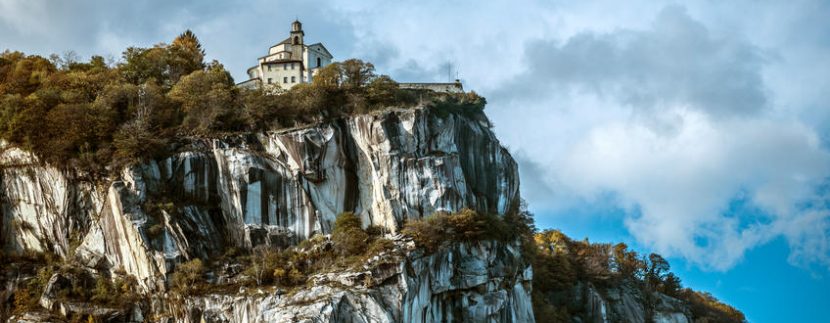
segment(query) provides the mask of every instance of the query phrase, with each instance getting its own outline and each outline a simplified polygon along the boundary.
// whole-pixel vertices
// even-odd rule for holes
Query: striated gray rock
[[[580,285],[574,289],[575,302],[583,304],[586,314],[587,322],[599,323],[616,322],[622,322],[643,323],[647,321],[646,317],[650,317],[650,322],[661,323],[687,323],[692,322],[689,307],[681,301],[657,292],[652,293],[652,297],[655,304],[653,312],[648,314],[644,306],[646,302],[642,290],[624,283],[612,288],[598,288],[589,283]]]
[[[59,274],[54,274],[49,280],[38,303],[47,311],[53,313],[58,313],[63,317],[73,317],[87,315],[91,315],[104,321],[109,322],[143,322],[144,320],[139,307],[135,306],[127,311],[116,308],[111,308],[63,299],[60,295],[60,290],[65,289],[71,286],[73,280],[80,279],[71,275]]]
[[[137,277],[144,287],[151,289],[181,260],[208,257],[229,247],[248,249],[260,244],[291,244],[317,233],[328,233],[337,214],[350,210],[360,215],[364,224],[381,226],[395,233],[407,219],[423,217],[440,210],[455,211],[467,207],[484,212],[503,213],[518,203],[518,176],[515,162],[494,136],[484,115],[465,117],[453,114],[440,116],[425,109],[387,111],[379,114],[354,116],[338,122],[300,129],[216,140],[193,140],[178,154],[125,169],[108,187],[96,187],[69,174],[39,163],[36,158],[16,148],[5,147],[0,158],[2,167],[3,248],[8,251],[51,250],[65,258],[76,245],[75,256],[88,266],[121,269]]]
[[[330,233],[336,215],[347,210],[357,213],[365,225],[380,226],[393,235],[407,219],[420,218],[438,211],[456,211],[468,207],[482,212],[503,214],[519,205],[517,164],[494,136],[485,115],[442,115],[420,108],[356,116],[312,127],[211,140],[187,139],[173,156],[126,167],[104,185],[90,183],[68,170],[60,170],[41,163],[33,155],[6,145],[0,146],[0,204],[2,215],[0,242],[5,252],[49,251],[99,272],[122,272],[135,277],[143,291],[155,299],[150,307],[128,312],[95,312],[84,304],[57,300],[53,287],[66,282],[64,276],[54,276],[41,299],[43,308],[60,313],[91,313],[103,317],[140,318],[171,318],[176,321],[239,322],[280,322],[288,320],[315,322],[429,322],[437,321],[516,322],[534,321],[529,291],[533,271],[522,261],[519,247],[488,242],[455,245],[429,257],[416,250],[407,250],[407,256],[367,267],[365,272],[330,273],[313,278],[313,286],[289,295],[276,290],[246,291],[231,295],[211,295],[173,303],[164,297],[165,281],[178,263],[194,258],[209,259],[230,248],[249,249],[261,244],[287,246],[317,234]]]
[[[0,224],[0,245],[4,251],[49,251],[63,257],[68,255],[73,241],[77,243],[82,237],[94,215],[100,208],[102,200],[93,185],[79,181],[54,168],[42,166],[35,156],[18,148],[10,146],[4,142],[0,142],[0,209],[2,213]]]
[[[177,321],[232,322],[446,322],[534,322],[530,297],[531,268],[523,264],[518,246],[489,242],[467,244],[458,244],[427,257],[419,251],[410,252],[396,263],[390,264],[385,261],[367,265],[366,272],[329,273],[313,277],[312,287],[289,294],[271,290],[245,291],[232,295],[210,295],[185,300],[184,310],[163,309],[163,312],[180,314],[172,317]],[[398,245],[404,245],[405,241],[397,240]],[[168,304],[175,302],[158,302]]]

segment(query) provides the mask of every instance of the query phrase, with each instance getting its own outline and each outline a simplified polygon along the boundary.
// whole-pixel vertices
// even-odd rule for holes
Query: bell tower
[[[292,23],[290,35],[291,50],[293,59],[303,59],[303,43],[304,32],[302,29],[302,23],[298,20],[296,20]]]

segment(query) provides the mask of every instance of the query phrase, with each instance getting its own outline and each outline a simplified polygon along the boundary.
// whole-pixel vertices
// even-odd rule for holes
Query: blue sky
[[[168,41],[189,27],[199,36],[210,58],[220,60],[241,82],[245,70],[274,43],[284,38],[294,17],[303,21],[308,42],[322,41],[337,59],[357,57],[374,62],[380,72],[402,81],[444,81],[448,64],[468,88],[488,97],[487,113],[495,123],[497,135],[519,160],[523,193],[542,228],[558,228],[575,238],[589,237],[593,241],[623,241],[643,252],[658,252],[668,257],[687,286],[708,291],[743,310],[752,322],[826,322],[830,319],[820,311],[830,304],[826,291],[830,289],[830,217],[827,185],[830,174],[830,23],[830,3],[819,1],[474,1],[356,1],[352,0],[290,1],[78,1],[0,0],[0,47],[45,55],[73,50],[83,57],[102,53],[117,61],[124,48]]]

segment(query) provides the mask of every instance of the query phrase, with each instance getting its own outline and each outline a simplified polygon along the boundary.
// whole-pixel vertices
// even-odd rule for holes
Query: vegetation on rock
[[[133,305],[139,298],[137,291],[137,284],[134,278],[116,270],[115,275],[106,275],[92,271],[82,265],[72,261],[64,261],[48,252],[30,252],[22,255],[9,255],[4,257],[4,265],[0,270],[0,281],[17,284],[16,288],[12,289],[7,302],[0,302],[0,318],[6,317],[10,314],[19,314],[37,312],[48,312],[42,307],[41,300],[50,285],[50,281],[56,279],[47,298],[55,302],[63,302],[77,304],[87,304],[93,307],[104,307],[116,309],[124,309]],[[78,313],[69,313],[70,317],[64,317],[73,321],[91,319],[89,315]]]
[[[532,224],[532,216],[526,212],[511,212],[504,216],[484,215],[468,209],[455,213],[439,212],[423,219],[411,220],[406,223],[402,232],[413,238],[417,245],[429,252],[434,252],[450,242],[471,242],[487,240],[506,241],[523,241],[526,259],[530,262],[534,270],[533,289],[533,306],[537,317],[543,317],[552,322],[571,322],[571,317],[585,315],[584,304],[571,302],[580,284],[589,283],[601,288],[621,286],[632,286],[640,291],[644,297],[645,312],[649,318],[656,304],[653,293],[660,293],[686,302],[690,307],[692,318],[704,322],[745,322],[745,317],[740,311],[719,301],[711,295],[682,287],[680,279],[670,271],[670,265],[662,256],[653,253],[644,258],[623,243],[613,244],[573,240],[558,230],[535,231]]]
[[[448,242],[471,242],[487,240],[494,240],[506,242],[515,241],[522,229],[523,224],[515,221],[510,221],[510,217],[502,217],[497,215],[483,214],[470,209],[464,209],[456,213],[438,212],[422,219],[413,219],[405,223],[402,233],[413,238],[418,246],[424,248],[428,252],[434,252]]]
[[[624,244],[591,243],[587,240],[577,241],[571,239],[558,230],[546,230],[534,234],[535,251],[532,257],[534,270],[533,291],[533,301],[534,311],[538,317],[548,317],[553,322],[570,322],[572,316],[582,316],[586,310],[581,304],[569,302],[579,284],[589,283],[601,288],[616,286],[630,286],[639,290],[644,297],[645,312],[649,318],[655,305],[654,293],[658,292],[685,301],[690,307],[692,316],[695,322],[745,322],[745,317],[740,311],[719,301],[710,294],[698,292],[681,286],[680,279],[670,271],[670,265],[662,256],[653,253],[643,258]]]
[[[290,290],[305,285],[309,277],[316,274],[356,268],[365,264],[366,260],[377,255],[394,251],[394,246],[391,241],[383,237],[381,231],[374,227],[362,228],[360,219],[353,213],[347,212],[339,215],[334,224],[331,237],[317,235],[294,246],[283,248],[276,246],[261,245],[256,247],[249,253],[230,250],[222,257],[204,264],[199,258],[178,265],[171,277],[170,284],[171,290],[181,295],[196,295],[212,292],[233,292],[244,286],[255,287],[275,286]],[[222,281],[208,281],[206,273],[211,270],[216,275],[221,275],[224,270],[237,265],[243,270]]]
[[[79,62],[75,56],[45,58],[11,51],[0,52],[0,138],[34,152],[45,162],[58,166],[79,169],[94,177],[105,175],[110,167],[168,154],[172,142],[183,136],[211,137],[236,132],[256,132],[317,123],[357,113],[365,113],[390,106],[407,107],[428,101],[441,111],[463,111],[469,105],[482,108],[484,99],[471,92],[457,95],[429,93],[399,89],[395,81],[384,75],[376,75],[372,64],[358,59],[352,59],[326,66],[311,84],[301,84],[286,92],[267,86],[258,90],[237,89],[230,74],[219,61],[204,62],[205,53],[197,37],[187,30],[169,44],[161,44],[148,48],[131,47],[124,51],[120,63],[109,64],[100,56],[93,56],[89,62]]]

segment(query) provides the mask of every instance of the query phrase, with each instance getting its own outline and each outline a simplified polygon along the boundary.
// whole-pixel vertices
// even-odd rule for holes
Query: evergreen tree
[[[191,30],[187,30],[175,38],[169,47],[169,53],[170,77],[173,82],[177,81],[182,77],[195,71],[204,69],[205,65],[204,60],[205,52],[200,42],[195,34]]]

